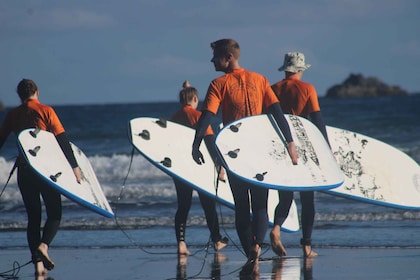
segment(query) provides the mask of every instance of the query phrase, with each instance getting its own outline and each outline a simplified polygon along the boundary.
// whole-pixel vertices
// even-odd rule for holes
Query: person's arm
[[[209,152],[210,156],[211,156],[213,161],[215,165],[218,165],[219,160],[218,159],[217,153],[214,142],[214,135],[212,134],[208,135],[205,135],[203,139]]]
[[[210,155],[212,158],[214,164],[217,171],[218,176],[218,180],[225,181],[225,170],[218,155],[214,141],[214,134],[209,134],[211,135],[207,135],[203,138]]]
[[[328,139],[328,135],[326,129],[326,127],[324,121],[322,117],[321,111],[318,111],[310,113],[310,118],[311,120],[319,130],[320,130],[329,146],[330,146],[329,140]]]
[[[196,131],[195,136],[192,147],[192,154],[194,161],[198,164],[206,163],[205,162],[203,156],[199,149],[201,143],[204,137],[206,131],[211,122],[214,115],[211,111],[204,110],[201,115],[196,127]]]
[[[268,112],[272,114],[278,125],[284,136],[287,143],[287,148],[293,164],[296,165],[298,162],[298,156],[290,129],[289,125],[280,106],[281,105],[277,102],[273,104],[268,108]]]
[[[76,179],[79,184],[82,180],[82,175],[76,159],[73,152],[72,148],[65,132],[62,133],[55,136],[66,158],[70,164],[72,168],[76,178]]]

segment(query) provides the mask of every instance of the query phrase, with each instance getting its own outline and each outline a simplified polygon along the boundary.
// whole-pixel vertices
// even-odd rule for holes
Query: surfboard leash
[[[231,242],[234,247],[240,252],[241,252],[243,256],[247,257],[239,245],[234,242],[232,238],[227,231],[224,225],[223,213],[221,207],[221,203],[218,203],[219,212],[221,220],[221,229],[222,227],[224,233],[228,238]],[[238,272],[244,270],[248,265],[249,267],[250,263],[248,260],[247,262],[236,269],[233,269],[233,270],[220,275],[219,276],[219,277],[223,277],[230,276],[237,273]],[[215,188],[215,192],[216,198],[218,197],[219,181],[219,177],[221,170],[220,168],[218,171],[216,167],[215,170],[217,176],[215,176],[216,180],[214,184]],[[226,176],[227,178],[227,173]]]
[[[117,215],[118,209],[116,206],[115,210],[114,219],[116,224],[118,228],[134,246],[137,247],[146,253],[151,254],[155,254],[155,253],[147,251],[134,240],[129,235],[122,227],[118,221]],[[128,170],[123,182],[119,195],[117,198],[118,203],[121,199],[122,195],[125,188],[125,185],[131,169],[135,151],[134,147],[133,146],[131,153],[131,155]]]
[[[144,248],[144,246],[140,245],[126,232],[118,221],[118,217],[117,212],[118,212],[118,208],[116,207],[114,212],[114,219],[116,224],[118,228],[134,246],[140,249],[146,253],[149,254],[176,254],[178,253],[170,252],[160,252],[158,253],[149,251]],[[135,151],[134,147],[133,146],[131,153],[130,161],[127,173],[123,181],[119,196],[117,198],[117,202],[119,202],[120,201],[124,191],[126,183],[127,180],[131,169]],[[209,246],[210,240],[206,245],[204,249],[200,249],[193,253],[188,256],[193,256],[200,252],[200,251],[204,250],[207,252]]]
[[[173,252],[152,252],[147,250],[142,246],[137,243],[122,227],[118,221],[118,208],[116,208],[115,211],[114,219],[118,228],[134,246],[140,249],[144,252],[148,254],[178,254]],[[200,269],[195,275],[187,277],[186,279],[194,279],[200,275],[203,271],[209,254],[209,249],[211,242],[211,236],[209,236],[209,240],[206,244],[204,249],[197,250],[197,251],[189,255],[191,257],[198,254],[201,251],[205,250],[205,255]],[[123,185],[122,185],[120,193],[116,201],[120,201],[123,194],[128,177],[131,169],[135,151],[134,146],[131,152],[131,156],[129,165],[127,173],[123,181]],[[242,266],[240,268],[225,275],[230,275],[242,269]],[[218,178],[215,185],[216,189],[216,196],[217,198],[218,182]],[[229,236],[224,227],[223,227],[226,235]],[[235,247],[239,248],[236,244]],[[230,237],[228,238],[233,240]]]
[[[222,209],[221,208],[221,203],[217,203],[219,204],[219,212],[221,219],[221,227],[222,227],[225,234],[229,239],[232,243],[234,247],[246,257],[246,255],[242,250],[240,246],[233,241],[229,234],[224,226]],[[252,264],[252,262],[248,261],[246,263],[238,268],[219,276],[228,276],[236,273],[239,271],[246,270],[248,266]],[[218,197],[219,179],[218,180],[221,170],[217,170],[217,168],[215,168],[216,175],[215,190],[216,198]],[[262,252],[261,250],[260,258],[262,260],[261,256],[262,256],[267,253],[270,249],[270,245],[264,242],[261,246]]]
[[[20,263],[16,261],[13,262],[13,268],[7,271],[1,272],[0,273],[0,278],[7,279],[17,279],[19,278],[18,275],[20,271],[20,269],[32,263],[32,260],[31,260],[26,263],[22,265],[18,264]],[[7,180],[0,194],[0,198],[1,198],[14,172],[17,167],[17,160],[15,160],[14,164],[10,172]]]
[[[17,168],[17,162],[15,159],[15,162],[10,172],[7,180],[0,194],[0,199],[3,194],[13,174],[15,169]]]
[[[28,261],[28,262],[22,265],[21,265],[16,261],[14,261],[13,264],[13,268],[7,271],[1,272],[0,273],[0,278],[7,279],[19,279],[18,275],[20,271],[20,269],[32,263],[32,261]]]
[[[224,233],[232,243],[235,248],[239,251],[246,257],[245,253],[241,250],[240,246],[234,242],[232,237],[229,234],[226,229],[224,225],[223,212],[222,213],[221,203],[218,203],[219,212],[221,220],[221,228],[223,228],[223,231]],[[215,176],[216,180],[214,184],[215,188],[215,193],[216,199],[218,198],[219,180],[219,176],[221,171],[221,167],[218,171],[216,167],[215,170],[217,176]],[[227,179],[227,175],[226,173],[226,177]]]
[[[117,213],[118,208],[116,206],[114,217],[115,222],[118,228],[134,246],[140,249],[146,253],[149,254],[171,254],[169,253],[157,253],[149,251],[144,248],[144,246],[139,245],[122,227],[118,221],[118,217]],[[119,202],[120,201],[124,191],[127,179],[129,175],[131,169],[135,151],[134,147],[133,146],[131,153],[131,155],[128,170],[123,182],[120,192],[119,196],[117,198],[117,202]]]

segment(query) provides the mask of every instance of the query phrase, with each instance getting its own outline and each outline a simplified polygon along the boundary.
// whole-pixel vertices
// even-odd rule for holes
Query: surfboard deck
[[[403,209],[420,209],[420,167],[416,161],[403,152],[394,147],[374,138],[358,133],[329,126],[327,126],[327,131],[332,151],[345,176],[344,184],[339,187],[326,192],[328,193],[362,201],[374,204]]]
[[[198,165],[193,159],[191,153],[195,130],[173,122],[151,117],[140,117],[129,120],[129,137],[130,141],[137,151],[156,167],[170,176],[179,179],[201,193],[205,193],[224,205],[234,209],[234,201],[227,177],[224,182],[217,179],[217,173],[206,146],[204,142],[199,149],[207,160],[204,164]],[[282,227],[282,230],[292,232],[299,230],[299,223],[296,204],[293,201],[288,217]],[[268,201],[268,211],[270,224],[273,224],[274,214],[274,210],[278,203],[278,192],[270,189]]]
[[[87,157],[77,146],[72,143],[71,144],[75,156],[83,175],[82,183],[78,184],[72,169],[53,134],[46,131],[35,129],[25,129],[18,136],[18,146],[23,155],[28,163],[43,180],[67,198],[92,211],[108,218],[113,218],[114,214],[106,198],[98,181],[95,173]]]
[[[271,115],[262,114],[237,120],[225,126],[218,134],[215,141],[219,154],[224,162],[225,167],[243,179],[259,186],[273,189],[295,191],[311,191],[332,189],[342,185],[344,177],[326,141],[316,126],[306,119],[291,115],[285,115],[290,127],[297,151],[299,155],[299,161],[297,165],[293,165],[287,150],[284,138],[274,119]]]

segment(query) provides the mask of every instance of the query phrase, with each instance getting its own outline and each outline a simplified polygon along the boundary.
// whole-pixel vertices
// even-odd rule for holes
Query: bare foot
[[[276,225],[272,230],[270,233],[271,246],[274,253],[281,257],[287,255],[287,253],[280,239],[280,227]]]
[[[312,250],[312,249],[310,245],[304,245],[303,248],[304,257],[307,258],[312,258],[318,256],[318,255],[319,254]]]
[[[249,255],[248,261],[251,265],[252,263],[252,275],[259,275],[259,258],[261,251],[260,245],[256,244],[251,248]]]
[[[184,241],[180,241],[178,244],[178,254],[181,255],[186,255],[186,256],[190,255],[190,252],[188,251],[186,243]]]
[[[46,269],[51,270],[55,267],[55,264],[51,259],[48,254],[48,245],[44,243],[41,243],[38,248],[38,251],[41,256],[43,265],[44,265]]]
[[[215,243],[214,246],[215,251],[219,251],[226,247],[228,244],[228,239],[225,237]]]

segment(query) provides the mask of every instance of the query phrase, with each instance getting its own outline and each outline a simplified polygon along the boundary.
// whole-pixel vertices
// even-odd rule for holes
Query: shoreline
[[[194,255],[181,259],[179,263],[175,247],[127,248],[51,248],[50,255],[58,266],[46,276],[38,279],[106,279],[240,279],[239,274],[246,261],[245,256],[235,247],[229,246],[218,254],[211,248],[207,250],[194,250]],[[260,277],[248,279],[373,279],[420,279],[420,249],[398,248],[315,248],[319,256],[306,263],[302,257],[301,248],[292,248],[288,249],[289,256],[285,258],[277,258],[270,248],[264,248],[259,265]],[[28,250],[21,248],[1,249],[0,260],[0,274],[11,269],[24,265],[30,259]],[[20,268],[16,275],[21,279],[33,279],[34,268],[31,263]]]

